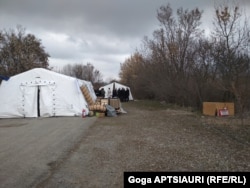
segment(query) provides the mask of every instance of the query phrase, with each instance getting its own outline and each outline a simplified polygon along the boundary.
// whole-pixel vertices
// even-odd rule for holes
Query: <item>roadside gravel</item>
[[[84,188],[123,187],[123,172],[129,171],[250,171],[250,121],[246,119],[245,124],[241,125],[238,119],[233,117],[206,117],[187,109],[171,108],[164,104],[150,105],[142,101],[135,101],[122,104],[126,114],[121,114],[116,117],[106,117],[102,118],[92,117],[83,118],[77,117],[43,118],[33,119],[0,119],[0,187],[20,187],[53,188],[58,187],[63,188],[80,187]]]
[[[49,178],[41,184],[45,187],[107,187],[111,188],[123,187],[123,172],[128,171],[250,171],[250,124],[241,126],[231,118],[218,119],[218,117],[205,117],[184,109],[170,109],[166,108],[154,109],[141,107],[139,102],[131,102],[127,103],[123,103],[123,107],[127,114],[122,114],[117,117],[112,117],[98,118],[92,126],[90,126],[80,143],[77,150],[74,150],[68,159],[55,169]]]

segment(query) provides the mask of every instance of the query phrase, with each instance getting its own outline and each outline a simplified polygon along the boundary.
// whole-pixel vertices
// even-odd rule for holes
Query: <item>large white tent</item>
[[[3,80],[0,86],[0,118],[36,117],[67,116],[81,116],[84,109],[87,114],[89,112],[88,105],[80,89],[81,85],[85,84],[90,91],[94,101],[96,98],[95,93],[91,91],[93,88],[91,83],[83,80],[81,80],[41,68],[36,68],[31,70],[30,70],[11,77],[7,82]]]
[[[129,91],[129,100],[133,100],[133,97],[131,92],[130,87],[126,86],[127,85],[122,85],[122,84],[115,82],[113,82],[109,84],[101,87],[98,89],[101,90],[103,88],[105,92],[105,98],[108,98],[108,89],[110,88],[111,91],[113,91],[113,89],[119,90],[117,89],[123,89],[124,87],[125,91],[128,87]]]

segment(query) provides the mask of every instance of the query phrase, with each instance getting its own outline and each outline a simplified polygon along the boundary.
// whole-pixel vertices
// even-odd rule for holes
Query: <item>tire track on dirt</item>
[[[48,184],[52,178],[66,162],[80,147],[82,142],[86,139],[86,135],[88,135],[91,128],[91,125],[88,130],[83,132],[78,141],[75,142],[72,147],[67,150],[64,154],[65,155],[60,156],[57,160],[53,161],[52,161],[46,164],[49,166],[49,171],[45,178],[41,181],[30,187],[42,188],[47,187]],[[92,121],[94,122],[96,120]],[[97,118],[93,118],[95,119]]]

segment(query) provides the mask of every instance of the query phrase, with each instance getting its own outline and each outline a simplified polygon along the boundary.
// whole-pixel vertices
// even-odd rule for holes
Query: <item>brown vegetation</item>
[[[250,108],[250,68],[249,43],[250,29],[245,19],[240,13],[240,9],[238,5],[222,5],[215,8],[214,25],[209,36],[204,35],[201,24],[202,11],[197,8],[191,10],[177,9],[176,16],[169,4],[158,9],[157,16],[160,24],[160,28],[154,31],[152,39],[145,37],[143,43],[143,48],[137,51],[121,65],[121,70],[120,74],[121,80],[124,84],[129,85],[134,95],[138,99],[153,99],[164,100],[169,103],[179,104],[185,106],[190,106],[201,109],[203,101],[231,102],[235,102],[236,106],[236,111],[241,114]]]
[[[11,76],[15,75],[34,68],[48,68],[49,64],[48,63],[49,54],[45,51],[42,45],[40,40],[35,37],[34,35],[25,33],[25,29],[18,25],[16,31],[14,30],[5,31],[5,30],[0,31],[0,75]]]

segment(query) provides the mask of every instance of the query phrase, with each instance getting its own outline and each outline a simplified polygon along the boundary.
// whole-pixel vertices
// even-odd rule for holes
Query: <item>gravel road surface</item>
[[[123,172],[128,171],[241,171],[250,172],[250,120],[243,125],[238,124],[237,118],[205,117],[199,114],[183,109],[142,107],[139,102],[123,103],[123,107],[127,114],[121,114],[116,117],[106,117],[102,118],[88,117],[84,119],[75,117],[69,118],[64,117],[58,118],[29,119],[9,120],[0,119],[0,186],[6,188],[10,187],[61,188],[105,188],[123,188]]]
[[[49,178],[55,168],[70,157],[71,153],[77,148],[89,127],[91,125],[96,121],[96,118],[85,118],[83,119],[79,117],[61,117],[57,118],[13,119],[0,119],[0,187],[7,188],[31,187],[42,186],[44,181]]]

